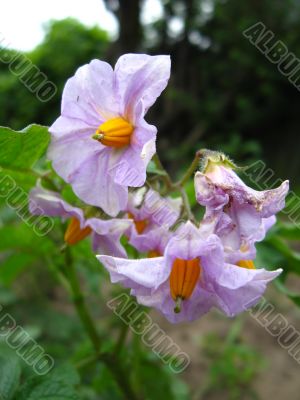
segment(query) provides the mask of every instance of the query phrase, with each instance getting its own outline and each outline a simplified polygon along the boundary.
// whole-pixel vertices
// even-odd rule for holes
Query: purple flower
[[[30,191],[29,204],[29,210],[34,215],[45,215],[54,217],[58,216],[65,220],[70,220],[64,239],[67,244],[73,245],[91,234],[93,242],[93,251],[116,256],[117,257],[127,257],[126,251],[120,243],[120,238],[133,222],[125,219],[113,219],[105,220],[97,218],[85,218],[82,209],[72,206],[63,200],[59,194],[55,192],[47,190],[39,185]]]
[[[150,56],[142,54],[128,54],[119,58],[114,69],[106,62],[94,60],[78,69],[75,75],[68,80],[64,89],[62,100],[61,115],[50,128],[52,139],[48,154],[55,170],[65,181],[71,184],[74,191],[82,200],[88,204],[101,207],[108,215],[115,216],[126,207],[128,195],[128,186],[139,187],[144,184],[146,177],[146,167],[155,152],[156,128],[145,121],[144,117],[147,111],[154,103],[166,86],[170,75],[170,58],[166,56]]]
[[[205,236],[192,223],[188,222],[179,228],[168,244],[163,257],[135,260],[122,259],[103,255],[97,256],[98,260],[108,269],[112,283],[118,282],[131,289],[131,294],[135,296],[140,304],[155,308],[162,312],[169,321],[174,323],[178,322],[195,320],[207,312],[213,307],[220,309],[228,316],[233,316],[247,309],[257,303],[265,290],[267,283],[281,273],[280,269],[270,272],[263,269],[254,269],[242,263],[241,266],[225,263],[222,243],[216,235]]]
[[[151,189],[142,188],[129,195],[129,199],[127,207],[128,215],[135,223],[130,228],[128,233],[129,239],[129,243],[141,252],[150,252],[152,256],[162,255],[167,244],[172,235],[169,229],[177,220],[179,217],[182,203],[181,199],[165,198],[161,197],[159,193]]]
[[[270,190],[261,191],[257,191],[247,186],[236,174],[232,168],[219,164],[212,164],[205,173],[197,172],[195,176],[195,188],[197,200],[201,205],[206,207],[206,211],[200,228],[208,233],[216,233],[222,240],[227,257],[227,261],[234,262],[242,259],[254,259],[256,254],[255,246],[255,242],[260,241],[265,237],[267,231],[276,221],[275,214],[284,208],[285,204],[285,198],[289,189],[289,185],[288,181],[283,182],[278,188]]]

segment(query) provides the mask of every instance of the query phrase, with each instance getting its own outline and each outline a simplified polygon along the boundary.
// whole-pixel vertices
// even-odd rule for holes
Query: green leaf
[[[296,293],[292,291],[289,290],[283,283],[280,279],[276,279],[274,283],[279,290],[287,296],[299,307],[300,307],[300,293]]]
[[[74,386],[80,384],[80,377],[73,365],[66,363],[55,368],[45,376],[34,376],[30,379],[27,379],[25,383],[20,387],[16,399],[19,400],[80,400],[75,390]]]
[[[0,399],[8,400],[12,399],[15,392],[19,384],[21,370],[20,366],[19,361],[14,355],[9,353],[4,353],[6,354],[1,354],[0,359]]]
[[[34,186],[38,176],[32,169],[34,165],[41,157],[44,153],[49,143],[50,137],[48,132],[48,128],[38,125],[31,125],[21,131],[15,131],[9,128],[0,127],[0,181],[2,184],[1,191],[0,204],[8,200],[12,200],[9,196],[13,197],[14,206],[27,202],[26,193]]]
[[[23,253],[26,252],[30,252],[36,254],[49,254],[55,250],[55,244],[47,237],[40,237],[36,235],[32,227],[22,224],[18,225],[7,225],[0,228],[0,251],[4,251],[14,249]]]
[[[60,380],[54,380],[46,379],[38,383],[38,380],[33,380],[20,388],[17,399],[20,400],[80,400],[74,388],[68,384]]]
[[[67,384],[72,385],[78,385],[80,382],[80,377],[76,369],[72,364],[68,363],[64,364],[54,368],[51,372],[50,376],[49,377],[53,380],[60,380]]]
[[[31,125],[21,131],[15,131],[9,128],[4,127],[0,127],[0,166],[5,169],[14,171],[19,170],[30,169],[35,163],[44,153],[49,143],[50,137],[47,127],[36,125]]]
[[[277,233],[282,237],[289,240],[300,240],[300,228],[293,224],[284,224],[282,223],[277,225]]]
[[[295,251],[291,248],[289,246],[284,240],[277,236],[274,235],[269,238],[266,239],[266,242],[272,246],[275,251],[283,256],[283,262],[284,264],[280,266],[283,268],[285,273],[290,272],[294,272],[299,275],[300,275],[300,253]]]

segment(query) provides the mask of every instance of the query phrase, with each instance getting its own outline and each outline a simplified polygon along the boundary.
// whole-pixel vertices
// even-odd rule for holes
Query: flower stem
[[[83,297],[81,290],[79,281],[72,261],[71,252],[68,246],[65,251],[66,263],[66,270],[71,289],[73,301],[78,315],[95,349],[96,353],[99,353],[100,349],[101,341],[93,321],[90,315]]]
[[[187,194],[186,193],[185,189],[183,187],[179,187],[179,189],[182,199],[183,204],[183,208],[185,211],[187,215],[188,219],[195,223],[196,223],[195,217],[191,209]]]
[[[161,176],[161,178],[164,182],[167,188],[169,189],[173,189],[174,185],[170,176],[166,170],[163,166],[161,161],[157,153],[155,153],[155,155],[153,157],[153,161],[158,169],[164,172],[164,175]]]
[[[120,331],[118,340],[117,341],[114,351],[114,352],[116,355],[119,354],[126,340],[127,335],[129,327],[128,325],[124,324],[123,324]]]
[[[195,171],[197,169],[199,162],[201,156],[200,151],[197,151],[193,160],[190,166],[182,178],[176,183],[175,184],[176,187],[183,187]]]
[[[168,190],[171,191],[179,191],[181,195],[183,203],[183,208],[186,213],[188,218],[196,224],[196,221],[191,209],[190,205],[184,186],[196,170],[198,166],[201,155],[201,151],[197,151],[193,161],[188,169],[181,179],[178,182],[174,183],[171,178],[167,171],[165,170],[157,153],[154,155],[153,160],[156,165],[158,169],[166,173],[161,177],[164,181]]]
[[[178,190],[186,184],[197,168],[201,157],[201,152],[197,151],[193,160],[191,164],[188,169],[184,175],[179,181],[174,183],[171,178],[170,176],[163,166],[159,157],[157,153],[153,156],[153,160],[155,164],[158,169],[164,172],[164,175],[161,177],[164,181],[168,189],[172,191],[174,191]]]
[[[138,398],[134,392],[130,384],[128,371],[123,369],[123,367],[121,363],[115,355],[106,353],[101,356],[101,359],[106,365],[114,376],[120,388],[121,389],[126,400],[137,400]]]

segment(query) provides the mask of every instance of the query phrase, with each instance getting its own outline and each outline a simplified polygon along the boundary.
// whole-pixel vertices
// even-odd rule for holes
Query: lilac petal
[[[143,146],[141,154],[141,158],[143,159],[143,161],[146,168],[147,166],[155,153],[156,153],[156,138],[154,139],[149,141]]]
[[[204,257],[211,254],[215,251],[219,252],[222,247],[220,240],[216,235],[212,235],[205,240],[202,236],[201,232],[192,223],[188,221],[177,230],[172,238],[168,244],[166,251],[166,256],[173,258],[171,259],[178,258],[189,260],[200,257]]]
[[[268,282],[272,280],[278,276],[282,271],[282,269],[278,269],[274,271],[268,271],[262,268],[258,269],[250,269],[244,268],[229,264],[225,264],[223,272],[218,278],[218,283],[224,287],[231,289],[236,289],[241,288],[253,281],[259,281],[263,280]]]
[[[117,90],[120,97],[120,101],[121,113],[132,122],[135,107],[138,102],[142,101],[146,112],[150,106],[151,107],[157,98],[166,87],[170,74],[170,56],[151,56],[143,54],[126,54],[119,58],[115,67],[115,73]]]
[[[106,255],[110,255],[114,257],[126,258],[127,256],[126,250],[124,248],[121,244],[120,241],[120,237],[121,235],[114,234],[106,236],[107,235],[101,235],[94,233],[93,236],[93,250],[96,254],[96,252],[101,252],[101,254]]]
[[[67,182],[71,184],[73,175],[79,170],[95,156],[95,159],[100,154],[103,148],[101,144],[90,138],[85,137],[79,138],[75,136],[68,136],[60,138],[53,138],[48,149],[48,157],[52,162],[53,169]],[[90,130],[88,134],[92,133]]]
[[[213,181],[205,175],[199,172],[197,172],[194,179],[195,185],[196,198],[199,203],[203,206],[209,207],[216,211],[222,209],[229,201],[229,195],[216,185],[215,185]]]
[[[265,290],[268,283],[277,277],[282,272],[282,268],[275,271],[267,271],[264,269],[251,270],[227,264],[224,269],[223,273],[214,285],[215,291],[219,298],[219,307],[229,316],[233,316],[248,309],[254,305],[259,301]]]
[[[94,60],[90,62],[91,63],[79,68],[73,77],[69,79],[64,89],[62,103],[62,115],[70,117],[74,119],[79,119],[98,126],[106,120],[119,116],[119,105],[116,94],[114,73],[112,68],[108,63],[98,60]]]
[[[285,206],[285,199],[288,193],[289,189],[289,181],[284,181],[278,188],[265,191],[262,193],[261,208],[262,217],[266,218],[270,217],[275,214],[282,210]]]
[[[112,68],[108,63],[98,60],[92,60],[89,65],[88,78],[86,81],[86,87],[87,89],[95,109],[101,120],[104,121],[120,116],[119,97],[116,92],[116,87],[115,76],[114,72]]]
[[[34,215],[45,215],[54,217],[58,216],[64,219],[67,219],[73,217],[77,219],[80,223],[81,228],[85,228],[85,221],[84,217],[83,212],[80,208],[74,207],[65,202],[58,193],[45,189],[39,184],[30,191],[29,198],[29,208],[30,212]]]
[[[255,243],[264,240],[267,230],[274,224],[276,220],[275,216],[267,218],[261,218],[253,207],[248,205],[242,205],[237,209],[235,204],[230,210],[229,214],[230,214],[233,225],[232,229],[221,235],[220,231],[215,232],[221,236],[225,251],[227,255],[226,260],[229,262],[235,262],[241,259],[254,259],[256,255]]]
[[[142,138],[138,145],[131,143],[131,145],[123,149],[114,152],[114,162],[111,166],[110,173],[114,178],[115,182],[121,185],[135,187],[141,187],[145,183],[146,177],[146,169],[148,164],[156,151],[155,144],[155,139],[151,139],[147,138],[148,141],[144,144]],[[133,135],[135,135],[136,130],[135,128]]]
[[[71,118],[72,117],[61,116],[53,123],[49,130],[53,138],[57,139],[68,140],[71,142],[76,142],[76,141],[90,138],[95,132],[97,128],[97,125],[93,125],[79,119]],[[94,139],[93,142],[95,148],[97,143]]]
[[[87,203],[92,205],[101,207],[106,213],[112,216],[116,216],[120,211],[126,208],[128,197],[128,191],[127,187],[116,184],[110,175],[110,171],[112,171],[111,163],[113,162],[113,158],[111,155],[111,149],[105,148],[99,153],[94,155],[90,158],[76,171],[69,177],[69,181],[72,185],[74,192],[83,200]]]
[[[129,243],[133,246],[139,251],[144,253],[155,250],[162,254],[163,254],[166,247],[168,243],[172,236],[172,234],[167,228],[163,226],[164,227],[155,227],[151,229],[140,234],[136,233],[136,229],[132,229],[131,231]]]
[[[138,153],[130,146],[123,150],[119,159],[110,169],[109,173],[114,176],[114,180],[116,184],[127,186],[136,187],[140,187],[145,183],[146,177],[146,166],[142,157],[141,153]]]
[[[97,259],[103,264],[110,274],[112,283],[118,282],[123,284],[123,286],[137,290],[141,289],[144,293],[144,288],[149,289],[149,294],[158,287],[160,286],[160,284],[168,279],[170,272],[165,266],[163,257],[147,259],[131,260],[102,255],[97,256]]]
[[[151,189],[150,188],[147,192],[145,187],[136,191],[129,196],[129,201],[126,209],[134,216],[135,220],[148,220],[148,229],[156,228],[159,226],[169,227],[173,225],[179,217],[182,204],[182,200],[177,198],[177,199],[161,197],[159,193]]]
[[[159,195],[159,193],[151,189],[146,193],[144,205],[144,210],[147,215],[151,218],[151,221],[158,225],[163,226],[169,227],[173,225],[179,217],[182,203],[181,199],[164,198]]]
[[[232,199],[241,205],[246,203],[253,206],[262,217],[267,218],[283,209],[285,204],[285,198],[289,189],[289,182],[287,181],[283,182],[278,188],[264,191],[257,191],[247,186],[237,175],[232,169],[221,166],[215,166],[212,171],[204,175],[199,172],[196,173],[195,180],[196,192],[198,186],[199,197],[198,201],[202,204],[203,197],[207,199],[204,205],[213,207],[213,204],[208,204],[207,200],[208,198],[212,199],[212,193],[219,189],[225,194],[230,195]],[[207,193],[201,195],[201,184],[203,181],[203,177],[205,177],[208,189]]]
[[[235,237],[235,239],[228,237],[228,240],[223,240],[224,246],[224,253],[225,261],[232,264],[236,264],[238,261],[243,260],[254,260],[256,257],[256,253],[257,253],[255,245],[255,241],[248,241],[240,242],[240,247],[236,246],[236,247],[233,246],[234,240],[237,244],[238,241]],[[230,236],[233,237],[233,233],[232,235],[228,235]]]
[[[63,91],[61,112],[62,116],[83,121],[89,125],[100,126],[101,121],[100,117],[92,103],[89,92],[86,87],[86,83],[89,79],[89,75],[90,65],[84,65],[77,70],[74,76],[69,79],[66,84]]]
[[[134,112],[133,119],[131,122],[135,128],[132,135],[131,140],[131,145],[136,149],[140,149],[147,143],[152,140],[156,141],[157,128],[153,125],[148,124],[144,119],[145,111],[143,103],[139,102],[136,106]]]
[[[111,235],[116,234],[118,235],[123,233],[133,224],[132,220],[128,219],[118,219],[118,218],[106,220],[102,220],[98,218],[90,218],[88,219],[87,220],[87,224],[92,228],[94,232],[98,233],[100,235]]]
[[[195,320],[199,318],[209,311],[216,303],[216,298],[214,294],[202,289],[198,284],[196,287],[190,299],[183,301],[181,305],[181,313],[175,313],[174,310],[175,303],[170,294],[169,282],[165,282],[155,291],[150,295],[141,295],[132,290],[132,294],[137,296],[138,303],[149,307],[153,307],[160,311],[171,323],[176,323]]]
[[[267,218],[263,218],[262,223],[262,227],[263,231],[262,235],[264,239],[266,233],[276,224],[276,216],[273,215],[273,216]]]
[[[132,220],[121,219],[101,220],[97,218],[91,218],[86,221],[86,225],[90,226],[94,232],[93,239],[93,249],[95,252],[99,252],[104,255],[110,255],[116,257],[127,257],[127,254],[123,246],[121,245],[120,240],[121,237],[125,232],[132,224]]]

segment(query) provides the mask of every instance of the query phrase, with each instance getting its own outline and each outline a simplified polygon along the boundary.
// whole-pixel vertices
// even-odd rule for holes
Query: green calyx
[[[237,169],[240,167],[237,167],[235,163],[227,156],[223,153],[222,152],[212,151],[207,149],[203,149],[198,151],[198,153],[200,157],[199,167],[199,171],[203,173],[207,173],[211,171],[215,166],[223,166],[230,169]]]

